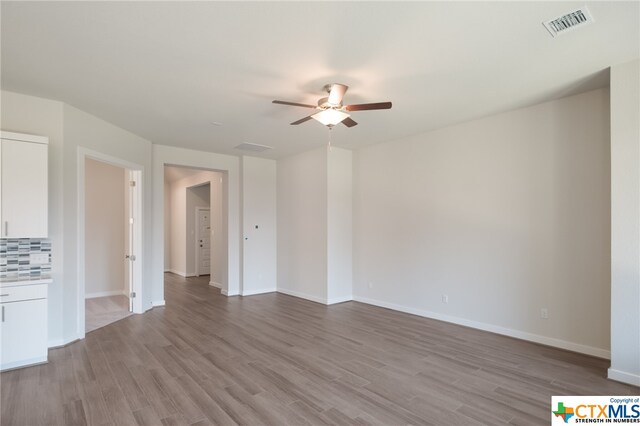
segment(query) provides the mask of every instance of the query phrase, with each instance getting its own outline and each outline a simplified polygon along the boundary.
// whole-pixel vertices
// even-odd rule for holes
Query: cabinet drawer
[[[26,285],[10,287],[4,287],[0,288],[0,303],[13,302],[24,300],[40,299],[47,298],[47,284],[40,284],[38,285]]]

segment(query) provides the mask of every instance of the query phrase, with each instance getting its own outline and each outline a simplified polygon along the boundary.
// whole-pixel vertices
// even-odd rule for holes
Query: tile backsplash
[[[39,239],[21,238],[17,239],[9,238],[0,239],[0,280],[4,281],[14,279],[18,280],[31,279],[50,278],[51,270],[51,242],[47,239]]]

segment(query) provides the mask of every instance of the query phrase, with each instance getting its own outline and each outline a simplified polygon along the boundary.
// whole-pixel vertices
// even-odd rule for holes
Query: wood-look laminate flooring
[[[549,425],[551,395],[640,394],[640,389],[605,379],[608,361],[354,302],[326,306],[276,293],[246,297],[225,298],[202,278],[184,279],[167,273],[165,287],[166,307],[129,317],[88,334],[85,340],[49,352],[49,363],[1,374],[1,425],[186,425],[325,425],[404,424],[467,425],[488,424]]]
[[[87,299],[85,301],[85,332],[87,333],[122,319],[132,314],[129,310],[129,298],[124,295],[116,295]]]

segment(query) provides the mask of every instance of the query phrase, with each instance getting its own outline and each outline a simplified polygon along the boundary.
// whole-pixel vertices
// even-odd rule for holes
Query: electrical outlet
[[[548,313],[548,309],[546,308],[541,308],[540,314],[542,319],[547,319],[549,318]]]
[[[448,295],[444,294],[442,296],[442,303],[446,303],[445,304],[449,302]]]
[[[48,264],[49,262],[49,254],[47,253],[33,253],[29,255],[29,263],[33,265],[39,265]]]

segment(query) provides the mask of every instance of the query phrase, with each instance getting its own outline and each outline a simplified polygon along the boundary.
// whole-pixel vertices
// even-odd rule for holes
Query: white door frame
[[[78,147],[77,158],[77,210],[77,315],[76,324],[77,328],[76,335],[81,339],[85,337],[85,159],[91,159],[96,160],[129,170],[136,179],[137,190],[132,201],[135,220],[133,226],[134,239],[138,242],[135,246],[132,254],[136,256],[136,260],[132,262],[133,270],[133,291],[137,294],[133,301],[133,313],[143,313],[142,298],[143,287],[142,280],[144,244],[143,235],[143,202],[144,187],[143,176],[144,166],[82,147]]]
[[[195,227],[196,231],[195,236],[195,273],[196,277],[200,277],[200,248],[198,236],[199,232],[199,212],[205,210],[209,211],[210,215],[210,226],[211,224],[211,207],[195,207]],[[213,251],[211,248],[212,243],[210,234],[210,274],[211,272],[211,260],[213,256]]]

